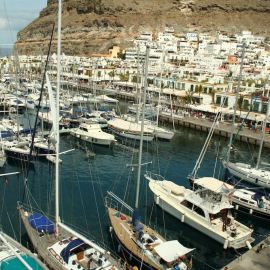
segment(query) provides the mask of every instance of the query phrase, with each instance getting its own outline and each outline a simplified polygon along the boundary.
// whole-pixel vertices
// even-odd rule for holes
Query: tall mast
[[[139,106],[141,102],[141,97],[140,99],[141,92],[139,86],[139,70],[140,72],[139,65],[139,45],[137,45],[137,67],[136,84],[136,97],[137,95],[136,102],[137,102],[136,107],[136,123],[138,123],[139,119],[140,110]]]
[[[59,222],[59,137],[60,139],[59,132],[59,100],[60,82],[61,54],[61,26],[62,4],[62,0],[58,0],[58,29],[57,50],[57,79],[56,100],[56,125],[55,129],[56,135],[56,151],[55,172],[55,225],[56,223],[55,230],[56,236],[58,236],[59,232],[58,224]]]
[[[263,146],[265,137],[265,129],[267,120],[270,114],[270,97],[268,96],[267,112],[266,113],[265,119],[263,123],[262,130],[262,138],[260,143],[260,147],[259,149],[257,161],[256,168],[257,169],[259,168],[261,156]]]
[[[230,154],[232,143],[235,126],[236,112],[238,100],[240,88],[241,80],[242,77],[243,63],[245,52],[245,43],[243,43],[242,46],[243,47],[242,50],[241,58],[240,69],[238,79],[237,89],[236,93],[235,102],[233,118],[231,132],[230,137],[227,154],[227,158],[226,160],[228,163],[230,158]]]
[[[139,151],[138,170],[137,180],[136,195],[135,208],[138,208],[139,198],[140,184],[141,170],[142,152],[143,142],[144,124],[145,111],[146,95],[147,86],[148,68],[149,52],[150,48],[148,44],[146,47],[146,54],[144,70],[144,90],[143,95],[142,114],[141,127],[140,142]]]
[[[162,56],[161,68],[160,79],[160,88],[158,94],[158,100],[157,111],[156,124],[158,127],[159,119],[160,106],[161,100],[160,100],[161,98],[161,93],[163,86],[163,79],[162,81],[163,75],[163,67],[165,60],[164,50],[163,49]]]

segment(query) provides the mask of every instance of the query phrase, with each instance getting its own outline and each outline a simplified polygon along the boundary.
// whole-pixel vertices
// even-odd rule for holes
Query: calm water
[[[63,161],[61,165],[61,217],[64,222],[95,238],[100,242],[104,242],[112,248],[117,249],[112,243],[109,231],[109,225],[104,205],[104,197],[107,190],[111,190],[123,199],[126,193],[126,201],[133,207],[135,199],[136,166],[132,171],[129,164],[136,164],[136,157],[132,150],[117,146],[112,149],[100,147],[87,147],[97,155],[93,158],[87,158],[84,144],[80,143],[70,136],[61,136],[61,151],[76,148],[73,152],[60,156]],[[169,239],[177,239],[186,246],[196,248],[194,255],[194,269],[219,269],[238,255],[234,251],[224,250],[218,243],[163,212],[153,204],[153,198],[147,186],[146,180],[142,178],[141,183],[140,206],[140,213],[144,221],[157,229]],[[172,142],[158,142],[154,144],[144,145],[143,163],[153,162],[143,167],[143,172],[150,170],[160,173],[167,178],[179,184],[188,186],[187,177],[191,172],[206,138],[206,133],[180,128]],[[30,199],[30,196],[24,196],[22,175],[26,168],[14,163],[10,162],[0,172],[22,171],[19,176],[10,177],[1,181],[0,195],[2,199],[0,206],[1,222],[3,229],[11,235],[15,234],[17,238],[21,236],[27,244],[24,228],[20,224],[15,202]],[[41,209],[47,213],[53,214],[54,193],[52,188],[53,184],[53,166],[46,161],[36,161],[29,174],[29,188],[31,195],[32,205]],[[211,143],[199,172],[199,176],[209,176],[213,175],[217,154],[224,152],[227,141],[223,138],[215,137]],[[238,215],[237,218],[245,224],[254,226],[255,230],[254,235],[258,243],[270,230],[269,223],[256,220],[245,215]],[[252,145],[239,144],[236,158],[249,161],[256,151]],[[263,152],[263,161],[269,161],[270,152],[267,150]],[[220,161],[218,160],[216,168],[216,175],[222,175],[220,168]],[[200,262],[208,264],[200,267]]]

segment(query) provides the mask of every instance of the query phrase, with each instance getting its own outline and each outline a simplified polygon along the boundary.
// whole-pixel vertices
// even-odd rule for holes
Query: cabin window
[[[88,130],[86,128],[80,127],[80,130],[86,131],[87,133]]]
[[[204,211],[199,207],[195,207],[194,210],[196,213],[203,217],[205,217]]]
[[[241,198],[240,200],[244,202],[248,203],[248,200],[244,199]]]
[[[185,199],[182,203],[181,201],[181,204],[188,208],[192,210],[193,206],[193,204],[186,200]]]

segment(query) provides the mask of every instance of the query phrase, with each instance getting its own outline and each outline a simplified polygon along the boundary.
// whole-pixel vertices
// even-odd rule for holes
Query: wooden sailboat
[[[114,257],[111,253],[100,246],[61,222],[60,223],[59,208],[59,124],[59,100],[60,78],[60,70],[61,26],[61,19],[62,1],[58,1],[59,8],[58,13],[58,30],[57,75],[57,83],[55,118],[56,123],[55,128],[55,139],[54,137],[56,151],[55,168],[55,223],[54,223],[41,213],[34,212],[32,208],[28,208],[21,204],[18,205],[18,209],[22,220],[28,235],[33,245],[39,256],[47,264],[50,269],[58,270],[93,269],[99,270],[103,269],[108,270],[112,269],[114,270],[127,268],[118,258]],[[25,192],[28,192],[27,187]]]
[[[138,210],[139,197],[142,153],[143,139],[144,119],[145,99],[147,84],[147,72],[149,52],[149,47],[147,47],[145,69],[144,95],[143,102],[141,128],[140,147],[139,151],[138,170],[137,181],[136,196],[135,209],[133,209],[123,201],[110,191],[105,201],[111,225],[116,237],[123,247],[124,251],[134,256],[137,260],[139,266],[143,265],[151,269],[171,269],[176,266],[180,269],[187,269],[187,264],[183,261],[183,256],[193,250],[184,247],[177,241],[167,241],[159,234],[148,226],[144,225],[139,221],[137,208]],[[126,208],[126,212],[122,210]]]

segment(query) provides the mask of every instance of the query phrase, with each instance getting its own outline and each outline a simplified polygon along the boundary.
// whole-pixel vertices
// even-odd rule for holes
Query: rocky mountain
[[[71,55],[90,55],[93,53],[104,53],[114,45],[119,45],[123,48],[132,44],[132,40],[141,32],[146,30],[150,30],[154,33],[164,30],[164,26],[173,26],[176,32],[181,31],[190,31],[207,32],[226,31],[229,33],[235,33],[244,30],[250,30],[257,34],[261,34],[266,36],[270,34],[270,0],[63,0],[62,37],[62,49],[64,53]],[[51,33],[53,24],[57,22],[57,4],[58,0],[47,0],[47,7],[42,10],[39,17],[18,33],[17,47],[20,54],[38,54],[47,52],[49,38]],[[55,51],[56,43],[54,41],[53,51]]]

